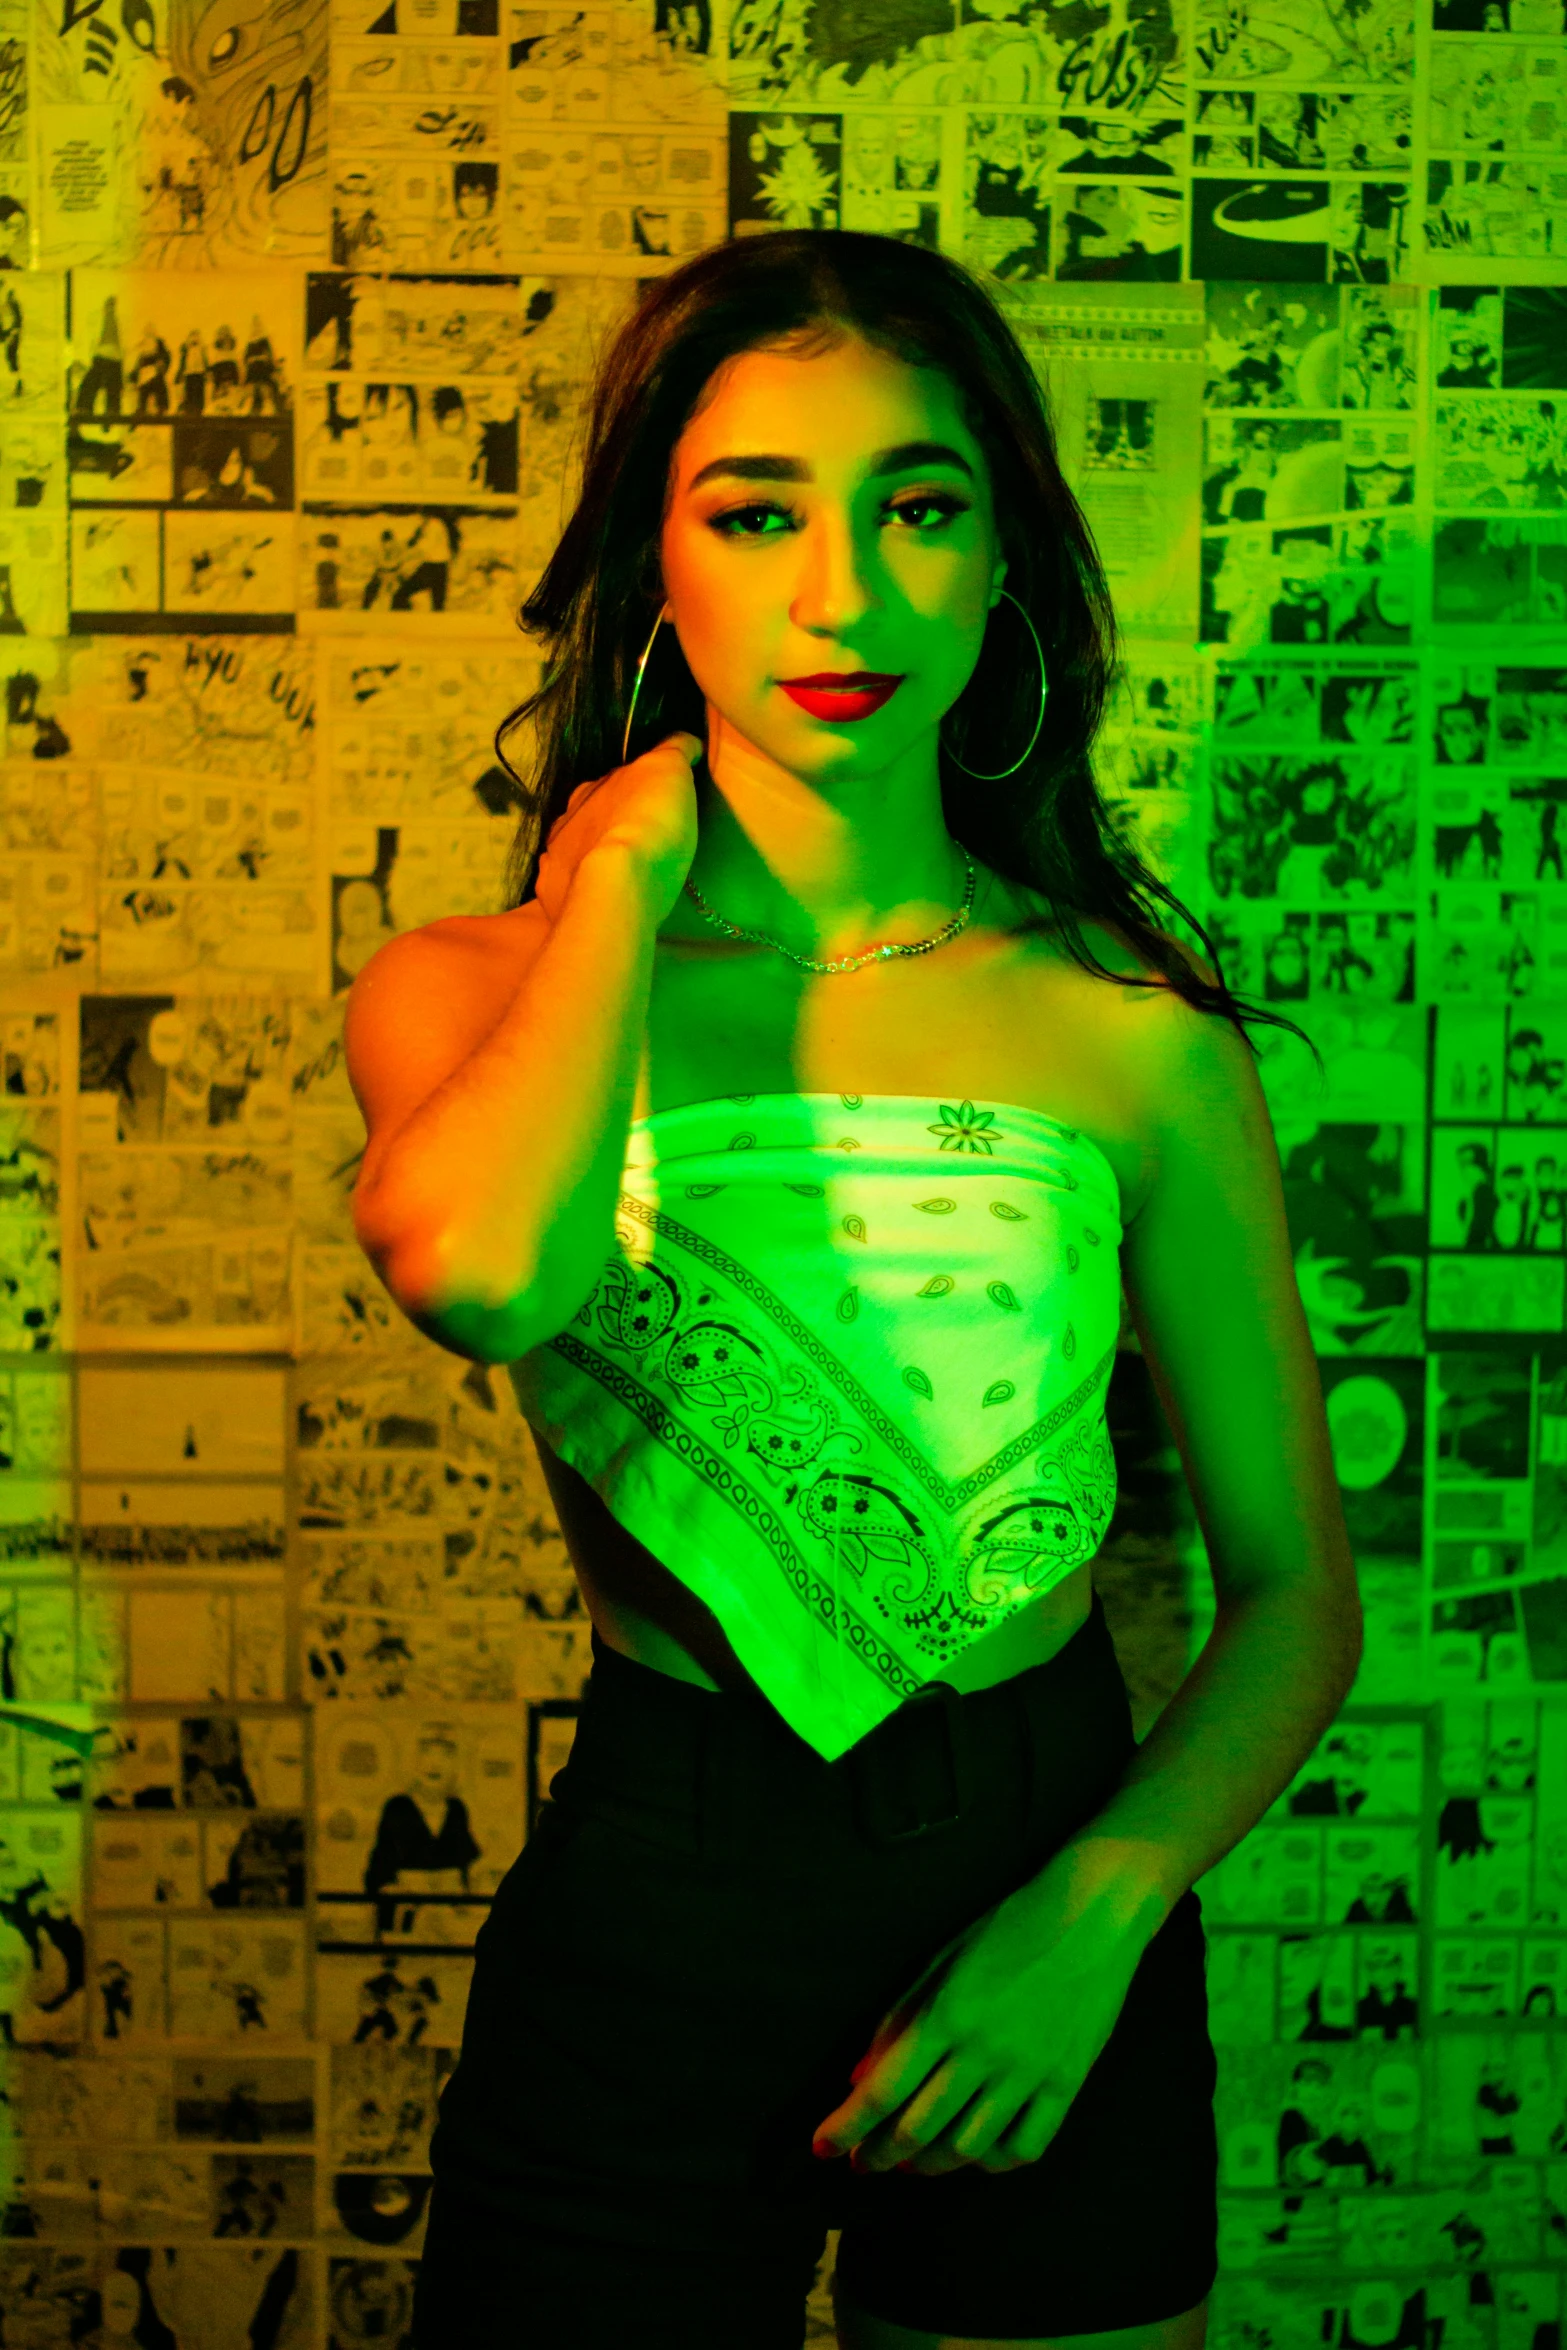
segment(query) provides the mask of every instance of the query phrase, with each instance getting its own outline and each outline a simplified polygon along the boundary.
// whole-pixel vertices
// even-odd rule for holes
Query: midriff
[[[534,1439],[557,1517],[591,1620],[604,1643],[639,1663],[710,1690],[735,1692],[757,1688],[712,1610],[618,1521],[592,1487],[534,1432]],[[1086,1620],[1091,1604],[1090,1568],[1086,1563],[1061,1583],[975,1641],[939,1677],[964,1694],[992,1686],[1051,1658]]]

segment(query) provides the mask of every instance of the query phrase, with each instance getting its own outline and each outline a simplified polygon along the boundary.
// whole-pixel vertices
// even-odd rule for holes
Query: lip
[[[845,684],[806,680],[778,681],[781,689],[807,714],[830,723],[852,723],[876,713],[890,698],[904,679],[861,673]]]
[[[813,673],[778,682],[787,689],[791,687],[824,688],[869,690],[873,688],[892,685],[902,682],[902,673],[878,673],[864,671],[852,673]]]

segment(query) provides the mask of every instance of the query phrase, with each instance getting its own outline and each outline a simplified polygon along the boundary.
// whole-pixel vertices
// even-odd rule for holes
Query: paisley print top
[[[1034,1109],[902,1096],[787,1093],[731,1096],[662,1110],[630,1127],[612,1253],[594,1290],[566,1329],[510,1366],[523,1413],[637,1538],[713,1610],[747,1671],[800,1736],[833,1761],[973,1642],[1094,1555],[1110,1522],[1116,1480],[1103,1407],[1119,1329],[1119,1190],[1110,1162],[1085,1135]]]

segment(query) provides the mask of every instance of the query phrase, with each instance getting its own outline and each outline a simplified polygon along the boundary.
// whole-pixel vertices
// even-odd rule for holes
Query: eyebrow
[[[722,456],[701,467],[686,486],[691,492],[713,478],[726,477],[752,481],[805,482],[815,478],[803,459],[777,454]],[[955,447],[933,440],[911,440],[883,449],[873,456],[867,476],[872,479],[918,467],[948,464],[974,480],[974,467]]]

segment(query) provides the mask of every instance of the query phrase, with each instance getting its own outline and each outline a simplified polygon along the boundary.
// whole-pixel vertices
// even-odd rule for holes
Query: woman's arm
[[[1089,1858],[1111,1864],[1165,1911],[1246,1834],[1287,1785],[1345,1699],[1360,1660],[1361,1623],[1354,1564],[1336,1481],[1317,1368],[1294,1274],[1276,1143],[1252,1055],[1231,1025],[1167,996],[1127,1004],[1159,1167],[1147,1199],[1125,1234],[1121,1265],[1133,1322],[1182,1457],[1208,1552],[1218,1610],[1210,1637],[1186,1679],[1130,1762],[1118,1791],[1072,1842]]]
[[[1246,1833],[1293,1777],[1350,1689],[1361,1648],[1359,1605],[1315,1363],[1293,1273],[1277,1150],[1249,1051],[1231,1026],[1162,991],[1117,991],[1124,1071],[1142,1098],[1158,1160],[1151,1190],[1123,1237],[1122,1267],[1135,1325],[1182,1454],[1209,1553],[1217,1600],[1216,1624],[1195,1665],[1099,1812],[1027,1881],[946,1945],[881,2020],[845,2098],[816,2132],[823,2156],[849,2151],[857,2169],[1012,2169],[1039,2159],[1109,2037],[1145,1948],[1188,1888]]]

